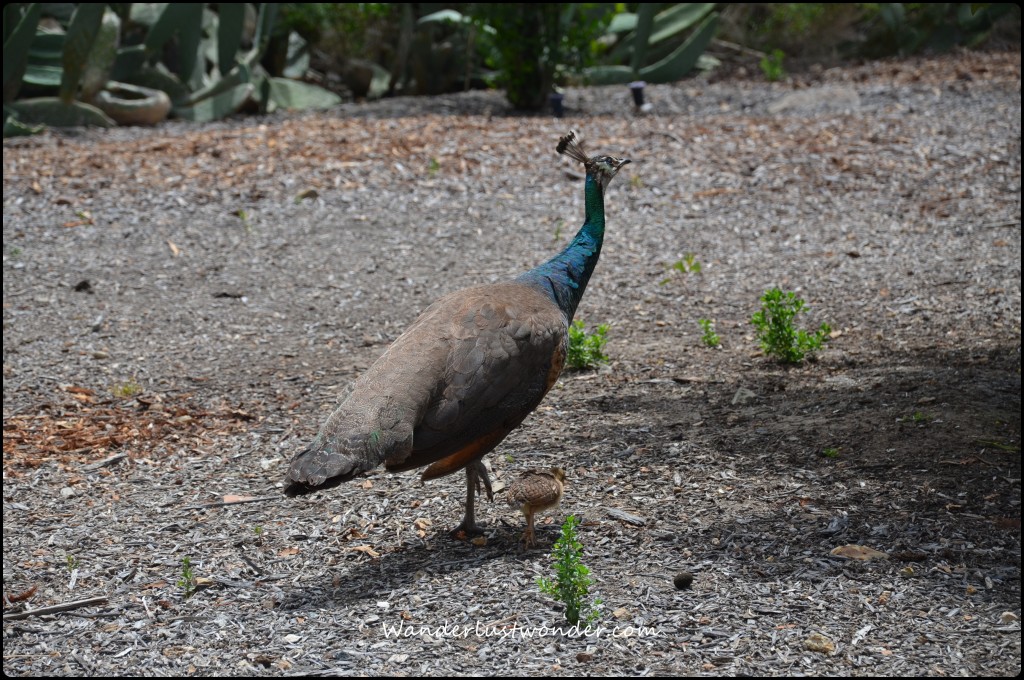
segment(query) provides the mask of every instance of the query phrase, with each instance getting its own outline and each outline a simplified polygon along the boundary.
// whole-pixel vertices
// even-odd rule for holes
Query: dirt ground
[[[1017,675],[1021,667],[1020,421],[1021,255],[1020,50],[885,62],[824,70],[775,84],[732,78],[647,87],[651,112],[638,116],[625,88],[570,89],[565,119],[514,115],[497,92],[353,104],[327,112],[142,129],[67,132],[3,141],[4,674],[9,675],[609,674],[738,675]],[[563,507],[538,526],[539,549],[519,549],[523,521],[499,499],[477,505],[488,530],[481,545],[447,536],[462,516],[463,476],[420,484],[416,473],[375,473],[327,492],[289,501],[280,493],[287,462],[314,434],[345,388],[430,301],[458,287],[513,277],[559,250],[582,221],[582,178],[553,148],[569,127],[580,130],[591,150],[633,159],[608,190],[606,248],[576,317],[610,325],[606,367],[565,373],[542,406],[486,460],[498,487],[527,468],[561,465],[569,472]],[[565,632],[560,606],[538,590],[536,577],[552,575],[549,549],[569,513],[582,518],[580,536],[601,604],[599,629]],[[772,285],[795,291],[809,304],[800,325],[831,324],[833,336],[812,361],[786,368],[760,352],[749,320]],[[705,347],[697,319],[712,319],[722,346]],[[866,561],[841,556],[861,545],[886,554]],[[670,266],[690,256],[702,270],[685,274]],[[673,577],[692,573],[692,588],[675,589]]]

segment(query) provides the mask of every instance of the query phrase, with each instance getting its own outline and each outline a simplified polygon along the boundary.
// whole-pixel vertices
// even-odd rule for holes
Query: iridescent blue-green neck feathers
[[[584,165],[586,172],[584,191],[585,197],[585,220],[583,225],[570,243],[555,257],[518,277],[518,281],[537,287],[550,296],[571,321],[599,258],[604,236],[605,224],[604,192],[613,177],[630,160],[605,156],[590,157],[586,153],[573,130],[559,140],[557,152],[568,156]]]
[[[558,254],[546,262],[519,276],[517,280],[539,288],[549,295],[571,321],[598,261],[602,246],[605,228],[605,219],[603,191],[600,181],[588,172],[585,182],[585,222],[569,244]]]

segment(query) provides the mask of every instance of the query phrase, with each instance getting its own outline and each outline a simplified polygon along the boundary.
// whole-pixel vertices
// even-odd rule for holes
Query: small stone
[[[819,633],[814,633],[804,641],[804,646],[807,650],[824,654],[832,654],[835,650],[835,643],[825,636]]]
[[[689,589],[692,585],[694,579],[694,575],[688,572],[681,572],[676,574],[673,581],[676,588],[680,590]]]

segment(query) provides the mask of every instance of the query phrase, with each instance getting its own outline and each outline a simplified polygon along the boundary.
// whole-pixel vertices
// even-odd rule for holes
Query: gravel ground
[[[1018,675],[1021,667],[1020,504],[1021,153],[1020,50],[895,61],[826,70],[778,84],[728,78],[648,87],[649,114],[636,116],[624,87],[569,90],[566,119],[514,116],[497,92],[391,100],[316,113],[142,129],[68,132],[4,141],[4,675],[644,675]],[[462,516],[463,476],[420,484],[415,473],[375,473],[327,492],[289,501],[280,494],[287,461],[314,434],[345,388],[432,299],[462,286],[510,278],[562,247],[582,220],[582,178],[553,148],[570,126],[584,134],[590,150],[634,159],[608,190],[606,247],[577,317],[610,325],[607,366],[564,374],[544,404],[486,460],[499,487],[527,468],[562,465],[569,473],[562,508],[538,525],[538,549],[519,549],[523,520],[501,502],[477,504],[488,533],[478,544],[447,536]],[[568,631],[559,605],[538,591],[536,577],[552,575],[549,548],[568,513],[582,518],[580,536],[602,605],[598,629]],[[796,291],[809,303],[803,325],[831,324],[833,336],[813,361],[787,368],[760,353],[748,320],[772,285]],[[721,347],[701,344],[701,318],[713,320]],[[672,269],[689,254],[702,265],[700,273]],[[672,585],[681,571],[694,576],[691,588]]]

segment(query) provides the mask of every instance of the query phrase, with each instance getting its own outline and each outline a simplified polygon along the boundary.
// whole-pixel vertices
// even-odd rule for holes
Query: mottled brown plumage
[[[481,484],[492,499],[491,485],[482,459],[534,410],[560,374],[567,354],[569,325],[598,258],[604,231],[603,191],[613,176],[629,161],[608,156],[586,157],[573,132],[561,139],[557,150],[586,165],[586,220],[573,241],[554,258],[511,281],[473,287],[452,293],[431,304],[370,368],[357,379],[347,397],[330,416],[312,443],[293,458],[287,473],[285,494],[294,496],[332,487],[381,465],[391,473],[425,467],[421,479],[427,480],[466,469],[467,493],[465,517],[455,532],[480,533],[475,520],[475,496]]]
[[[524,545],[528,548],[536,544],[534,526],[534,516],[539,513],[556,508],[560,503],[564,490],[565,473],[563,469],[555,467],[547,471],[532,471],[522,474],[509,488],[507,494],[508,505],[523,512],[527,520],[527,528],[523,538]]]

